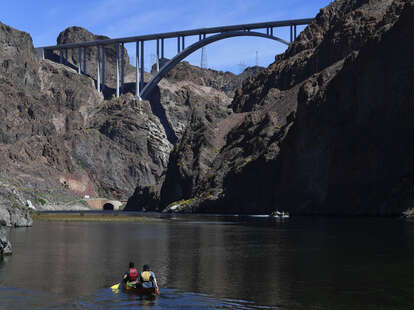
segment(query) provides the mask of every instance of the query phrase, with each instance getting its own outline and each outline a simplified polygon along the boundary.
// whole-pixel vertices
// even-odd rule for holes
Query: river
[[[357,218],[296,218],[280,221],[265,218],[210,216],[181,216],[161,222],[147,223],[97,222],[35,222],[32,228],[13,229],[9,232],[14,254],[0,261],[0,309],[128,309],[140,307],[155,309],[286,309],[292,310],[379,309],[414,309],[414,223],[397,219]],[[112,291],[109,287],[118,282],[129,261],[134,261],[137,265],[150,264],[158,279],[162,295],[154,300]]]

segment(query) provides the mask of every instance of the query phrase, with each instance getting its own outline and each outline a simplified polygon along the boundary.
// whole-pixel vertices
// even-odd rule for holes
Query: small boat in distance
[[[290,218],[290,214],[287,212],[275,210],[276,211],[270,212],[272,213],[268,216],[275,218],[282,219]]]

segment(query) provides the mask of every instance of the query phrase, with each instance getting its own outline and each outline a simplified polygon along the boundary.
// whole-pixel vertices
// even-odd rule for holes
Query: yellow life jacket
[[[151,274],[149,271],[145,271],[141,273],[141,276],[142,282],[147,282],[151,281],[150,279],[152,275]]]

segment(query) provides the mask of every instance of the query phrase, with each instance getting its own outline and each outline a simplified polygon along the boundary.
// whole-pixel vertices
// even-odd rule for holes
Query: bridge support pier
[[[158,73],[159,71],[159,39],[157,39],[156,42],[157,46],[156,57],[156,69]]]
[[[296,40],[297,36],[297,27],[298,26],[294,25],[294,40]]]
[[[121,51],[122,54],[121,59],[121,89],[123,93],[124,91],[124,75],[125,59],[125,55],[124,43],[122,43],[121,46],[122,50]]]
[[[102,46],[102,92],[105,88],[105,46]]]
[[[161,58],[164,59],[164,38],[162,38],[161,41]]]
[[[177,54],[180,53],[180,37],[177,37]]]
[[[182,36],[182,50],[186,49],[185,48],[185,36]]]
[[[81,49],[79,46],[78,51],[78,74],[81,74],[81,60],[82,62],[81,57]]]
[[[140,100],[141,100],[140,95],[140,81],[139,64],[139,41],[137,41],[136,44],[136,82],[135,97]]]
[[[116,97],[119,98],[119,43],[116,43]]]
[[[140,79],[141,85],[141,89],[143,89],[144,85],[144,42],[146,41],[141,41],[141,58],[140,56],[141,64],[141,72]]]
[[[97,49],[97,91],[100,92],[100,47],[98,44]]]
[[[59,63],[62,64],[63,60],[63,53],[62,49],[59,49]]]
[[[84,57],[83,60],[83,71],[85,75],[87,74],[86,61],[87,55],[86,51],[86,47],[84,47],[83,50]]]

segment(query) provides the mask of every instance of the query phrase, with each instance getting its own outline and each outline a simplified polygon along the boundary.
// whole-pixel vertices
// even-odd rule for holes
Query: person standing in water
[[[140,281],[142,285],[143,288],[154,288],[156,291],[158,295],[159,293],[159,291],[156,278],[154,272],[153,273],[150,269],[150,266],[146,264],[146,265],[143,266],[143,270],[140,274]]]

